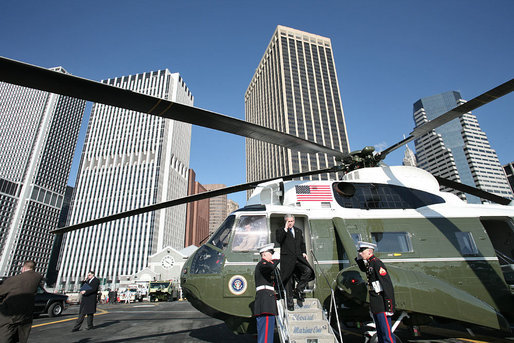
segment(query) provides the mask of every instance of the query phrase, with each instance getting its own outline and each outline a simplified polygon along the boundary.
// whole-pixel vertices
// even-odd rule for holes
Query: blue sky
[[[464,99],[470,99],[513,77],[514,47],[512,39],[514,32],[514,0],[354,1],[333,0],[317,1],[164,1],[33,1],[3,0],[0,4],[0,55],[45,67],[62,66],[74,75],[96,80],[167,68],[182,75],[195,98],[195,106],[244,119],[244,93],[277,25],[283,25],[331,38],[351,150],[357,150],[369,144],[384,147],[394,144],[413,130],[412,104],[420,98],[451,90],[459,90]],[[245,182],[245,139],[194,126],[192,137],[190,167],[197,172],[197,181],[204,183],[240,184]],[[502,164],[514,161],[512,130],[514,126],[514,93],[474,111]],[[74,183],[89,112],[88,106],[70,182]],[[402,149],[385,160],[390,165],[400,164],[403,153]],[[241,205],[245,198],[244,192],[229,196]]]

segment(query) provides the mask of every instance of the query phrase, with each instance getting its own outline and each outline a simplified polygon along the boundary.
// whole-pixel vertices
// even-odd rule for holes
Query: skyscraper
[[[227,195],[220,195],[209,199],[209,233],[212,234],[223,222],[227,216]],[[204,186],[207,191],[214,190],[226,187],[226,184],[206,184],[202,186]]]
[[[507,179],[510,185],[512,191],[514,192],[514,162],[512,162],[502,166],[505,172]]]
[[[0,276],[10,276],[20,271],[22,263],[26,260],[35,260],[38,272],[46,274],[54,237],[49,231],[57,227],[58,222],[85,106],[85,101],[60,95],[13,85],[0,82]],[[51,69],[63,73],[68,73],[61,67]]]
[[[416,167],[416,158],[414,152],[406,145],[404,156],[402,163],[402,165],[407,166],[411,166]]]
[[[513,196],[500,163],[495,152],[491,147],[485,133],[481,130],[475,115],[467,113],[437,128],[433,131],[415,140],[416,155],[419,167],[436,175],[466,184],[505,197],[512,198]],[[433,119],[459,105],[466,102],[461,97],[460,92],[451,91],[420,99],[414,103],[413,110],[415,125],[419,126],[428,121]],[[470,203],[481,203],[480,199],[475,196],[462,194],[453,190],[449,189]]]
[[[191,125],[159,117],[100,104],[93,104],[69,217],[69,225],[181,197],[186,196],[191,134]],[[148,257],[167,246],[177,249],[183,249],[186,208],[185,204],[82,229],[66,234],[57,286],[67,290],[78,289],[80,281],[88,270],[93,270],[109,287],[115,287],[121,275],[131,275],[146,267]],[[179,74],[162,70],[104,80],[104,83],[192,106],[194,98]]]
[[[245,94],[245,112],[247,121],[306,139],[348,153],[349,147],[337,76],[330,39],[325,37],[278,25]],[[330,167],[336,164],[334,157],[323,154],[313,154],[301,153],[267,143],[246,139],[247,182],[288,174]],[[327,179],[328,175],[310,176],[311,179]]]
[[[209,235],[209,199],[204,199],[198,201],[187,203],[187,209],[185,233],[185,239],[184,248],[192,245],[199,246],[202,244]],[[205,187],[195,180],[196,174],[193,169],[189,169],[188,186],[188,195],[193,195],[207,191]]]
[[[239,204],[234,201],[235,200],[228,199],[227,202],[227,216],[231,213],[235,211],[239,208]]]

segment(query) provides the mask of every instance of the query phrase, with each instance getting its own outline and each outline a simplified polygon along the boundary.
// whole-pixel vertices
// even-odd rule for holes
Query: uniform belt
[[[273,290],[274,292],[274,287],[265,285],[261,285],[261,286],[256,287],[256,291],[265,290],[263,289],[269,290]]]

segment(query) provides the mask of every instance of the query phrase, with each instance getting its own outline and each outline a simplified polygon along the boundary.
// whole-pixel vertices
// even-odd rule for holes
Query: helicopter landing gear
[[[364,336],[365,334],[365,339],[364,343],[378,343],[378,339],[375,322],[371,322],[365,325],[373,330],[371,330],[365,331]],[[392,331],[395,338],[395,342],[398,343],[402,343],[402,341],[394,332],[398,326],[405,317],[409,317],[407,313],[408,312],[403,311],[397,319],[392,326]]]

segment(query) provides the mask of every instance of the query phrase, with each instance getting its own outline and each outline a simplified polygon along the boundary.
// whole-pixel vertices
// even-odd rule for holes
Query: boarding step
[[[302,335],[291,335],[290,338],[289,343],[333,343],[337,342],[332,334],[323,334],[321,335],[306,336]]]
[[[317,298],[307,298],[302,302],[301,302],[296,299],[294,299],[294,311],[301,310],[310,311],[320,309],[318,310],[322,310],[321,304]]]
[[[287,319],[289,323],[297,321],[320,321],[324,319],[322,311],[318,309],[319,310],[308,309],[310,310],[297,309],[299,310],[291,311],[287,312]]]
[[[293,335],[301,337],[302,336],[313,336],[315,337],[319,335],[328,334],[329,332],[329,324],[325,321],[302,321],[298,322],[288,322],[289,333],[293,336]]]
[[[285,320],[284,324],[286,328],[289,339],[288,343],[333,343],[338,341],[335,338],[332,330],[324,314],[321,304],[317,298],[306,298],[305,301],[301,302],[294,300],[294,311],[285,310]]]

